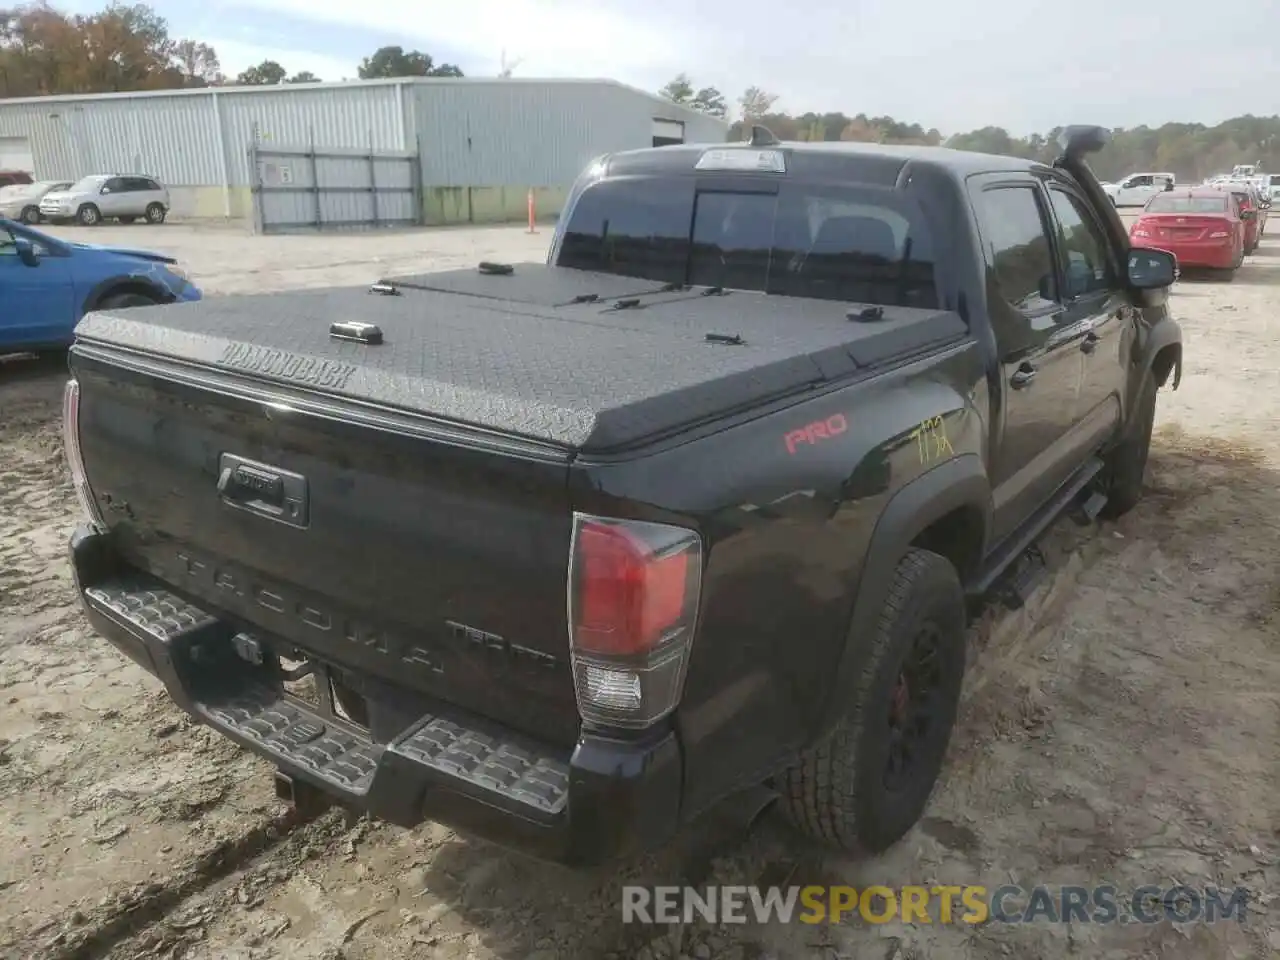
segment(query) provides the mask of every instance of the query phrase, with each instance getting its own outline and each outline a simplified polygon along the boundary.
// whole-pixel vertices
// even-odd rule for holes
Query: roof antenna
[[[750,128],[750,134],[746,142],[753,146],[771,146],[780,144],[781,141],[766,127],[762,125],[752,125]]]

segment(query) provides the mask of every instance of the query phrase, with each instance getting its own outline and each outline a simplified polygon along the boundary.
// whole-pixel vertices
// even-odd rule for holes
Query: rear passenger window
[[[1013,307],[1024,313],[1035,313],[1053,306],[1057,299],[1055,270],[1044,216],[1035,188],[1028,187],[1005,187],[984,191],[980,196],[979,217],[986,258],[999,295]]]
[[[1062,242],[1065,259],[1065,295],[1069,299],[1109,290],[1113,284],[1113,272],[1106,242],[1080,198],[1051,185],[1050,195],[1054,210],[1062,230]]]
[[[648,179],[605,181],[587,189],[575,204],[563,241],[558,261],[559,265],[665,282],[684,282],[688,256],[693,190],[691,181],[660,190]]]
[[[557,264],[661,281],[759,291],[774,295],[936,309],[938,304],[932,238],[921,210],[909,199],[883,188],[790,181],[779,184],[777,191],[697,189],[697,178],[676,177],[605,181],[586,190],[571,210]]]

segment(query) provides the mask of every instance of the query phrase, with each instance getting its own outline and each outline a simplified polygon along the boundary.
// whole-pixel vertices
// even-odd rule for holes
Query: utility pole
[[[499,75],[500,78],[511,78],[514,68],[522,62],[522,59],[518,59],[508,62],[506,50],[504,49],[501,54],[501,67]]]

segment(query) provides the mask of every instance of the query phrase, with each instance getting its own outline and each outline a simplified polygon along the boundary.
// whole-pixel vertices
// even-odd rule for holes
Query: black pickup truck
[[[546,261],[385,279],[368,288],[256,295],[88,314],[78,326],[65,402],[66,450],[86,518],[69,542],[76,580],[93,627],[160,680],[183,710],[276,764],[282,796],[327,797],[400,825],[435,819],[549,859],[586,865],[654,846],[722,800],[765,790],[803,831],[848,849],[883,850],[919,819],[942,765],[962,686],[967,617],[1001,582],[1020,577],[1040,533],[1060,515],[1119,515],[1138,501],[1159,385],[1179,383],[1182,338],[1166,307],[1177,264],[1169,253],[1134,248],[1084,159],[1107,139],[1100,128],[1069,128],[1054,165],[942,149],[837,143],[782,144],[761,128],[742,144],[662,147],[602,157],[573,186]]]

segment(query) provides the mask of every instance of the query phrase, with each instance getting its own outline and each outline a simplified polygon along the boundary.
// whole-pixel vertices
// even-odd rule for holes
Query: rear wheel
[[[41,215],[37,206],[29,206],[23,208],[20,214],[19,218],[22,223],[30,225],[39,223],[41,219]]]
[[[92,204],[84,204],[79,208],[76,218],[81,225],[88,226],[93,226],[101,223],[101,216],[100,212],[96,206]]]
[[[164,222],[166,218],[166,211],[163,205],[159,203],[151,203],[146,209],[146,218],[149,223],[154,224],[160,224]]]
[[[941,555],[913,547],[898,564],[875,630],[857,650],[863,668],[848,696],[847,708],[834,730],[782,776],[781,810],[787,819],[810,837],[846,849],[875,853],[885,850],[901,838],[921,817],[938,776],[955,721],[966,657],[966,613],[963,593],[955,567]]]

